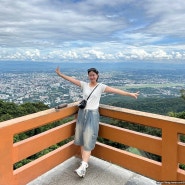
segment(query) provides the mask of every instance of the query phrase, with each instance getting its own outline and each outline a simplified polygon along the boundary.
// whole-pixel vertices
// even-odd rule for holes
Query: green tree
[[[0,100],[0,122],[8,120],[14,118],[30,114],[35,113],[39,111],[45,110],[49,108],[49,107],[41,102],[39,102],[33,103],[29,102],[19,105],[16,104],[12,102],[6,102],[2,100]]]

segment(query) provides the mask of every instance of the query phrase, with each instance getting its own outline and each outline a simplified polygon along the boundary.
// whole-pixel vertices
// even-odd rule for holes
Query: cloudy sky
[[[133,61],[150,61],[181,62],[185,63],[185,25],[184,21],[185,15],[185,0],[111,0],[113,1],[105,0],[31,0],[27,1],[23,0],[0,0],[0,61],[51,61],[55,62],[64,61]]]

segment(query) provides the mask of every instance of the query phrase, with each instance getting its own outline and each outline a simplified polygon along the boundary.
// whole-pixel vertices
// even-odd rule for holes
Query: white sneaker
[[[88,164],[84,164],[82,163],[79,168],[74,171],[77,173],[79,177],[85,177],[86,171],[87,167],[88,169]]]

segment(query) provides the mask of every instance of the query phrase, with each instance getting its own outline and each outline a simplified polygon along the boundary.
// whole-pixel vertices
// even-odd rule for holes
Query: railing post
[[[176,128],[170,125],[167,125],[162,128],[162,177],[162,181],[173,181],[173,182],[177,181],[177,175],[178,161],[177,159],[178,155],[177,151],[178,135],[176,130],[173,128]]]
[[[9,133],[8,129],[0,128],[0,185],[13,185],[13,163],[12,165],[13,157],[13,138],[12,134]]]

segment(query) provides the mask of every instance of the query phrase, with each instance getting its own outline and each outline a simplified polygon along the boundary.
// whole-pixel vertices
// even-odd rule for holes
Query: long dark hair
[[[89,75],[90,72],[93,72],[97,74],[98,76],[97,80],[95,81],[98,81],[99,75],[99,71],[95,68],[91,68],[87,70]]]

